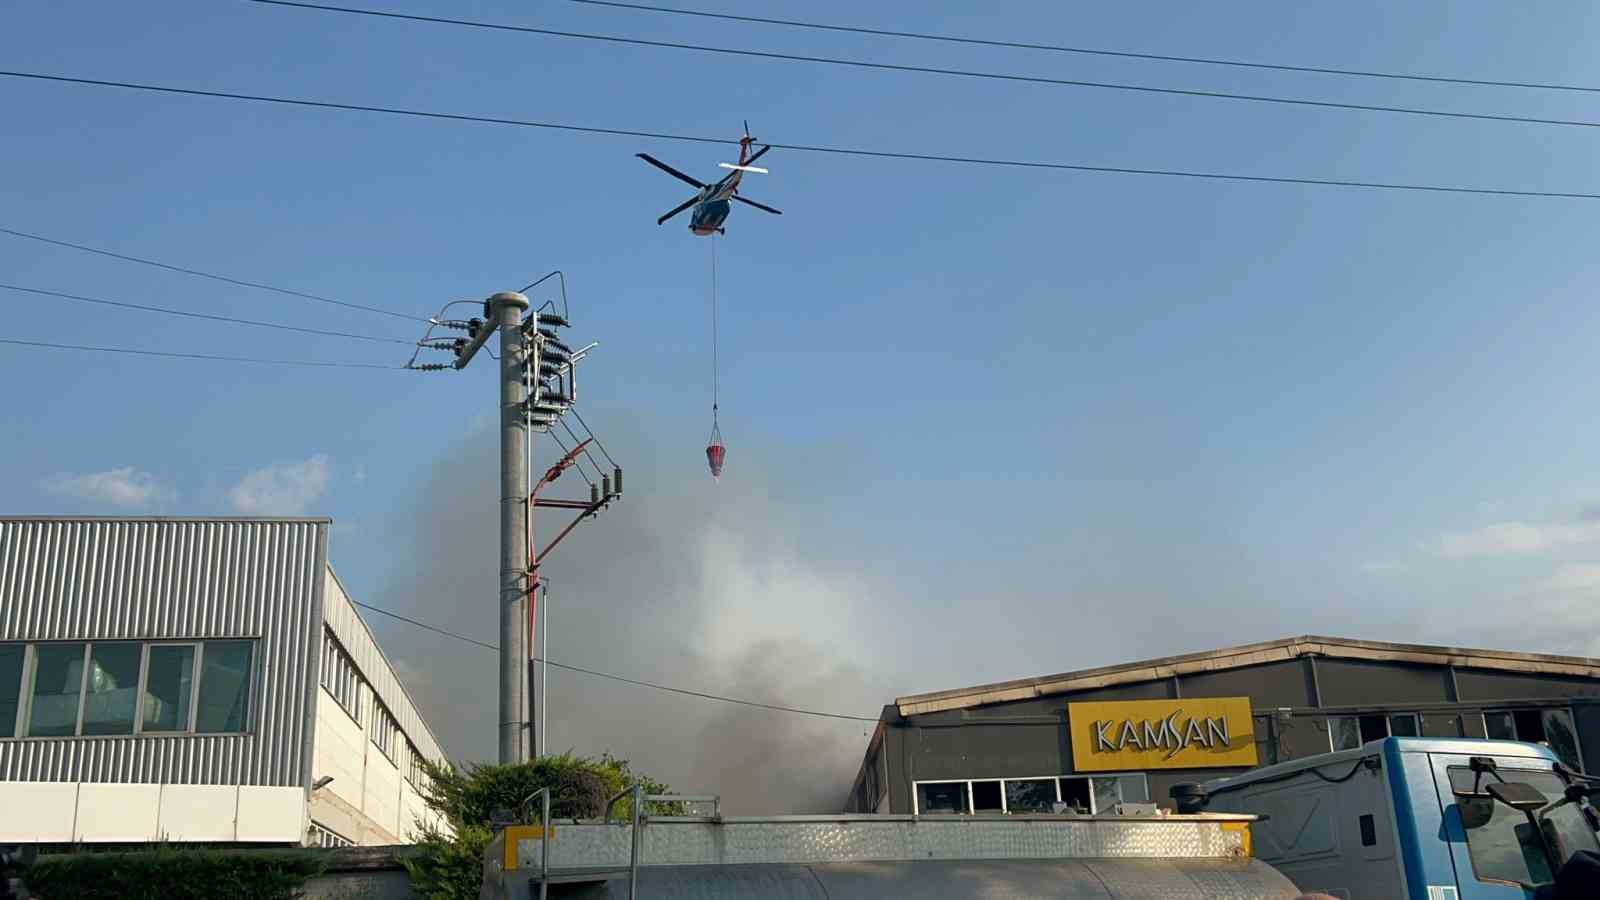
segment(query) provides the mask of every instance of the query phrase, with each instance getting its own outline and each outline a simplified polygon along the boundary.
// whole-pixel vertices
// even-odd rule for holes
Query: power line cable
[[[400,366],[347,362],[288,360],[138,349],[134,348],[81,345],[7,338],[0,338],[0,344],[39,348],[111,353],[212,361],[221,361],[271,365],[334,368],[380,369],[404,372],[404,367]]]
[[[1600,193],[1480,188],[1444,185],[1277,176],[1262,176],[1202,171],[1080,164],[861,149],[815,145],[772,143],[773,149],[883,159],[909,160],[998,167],[1183,178],[1208,180],[1479,195],[1600,200]],[[726,139],[637,130],[585,126],[485,116],[196,89],[25,72],[0,70],[0,76],[51,82],[322,109],[364,112],[444,121],[467,122],[614,136],[634,137],[691,143],[725,145],[731,143]]]
[[[797,708],[735,698],[634,679],[600,671],[553,661],[535,656],[529,659],[557,668],[662,691],[740,705],[810,716],[855,721],[876,723],[880,719]],[[429,631],[498,652],[499,646],[485,642],[422,622],[361,601],[351,600],[354,605],[395,619]]]
[[[1527,116],[1461,112],[1415,107],[1393,106],[1142,85],[932,67],[784,53],[577,32],[311,3],[294,0],[249,0],[259,4],[418,22],[621,44],[877,70],[1068,87],[1073,87],[1359,111],[1541,125],[1600,127],[1600,121],[1574,120]]]
[[[170,315],[289,331],[315,335],[340,337],[358,340],[409,345],[414,342],[349,332],[324,330],[210,314],[111,300],[4,283],[0,283],[0,289],[122,308],[161,313]]]
[[[1158,61],[1199,64],[1228,67],[1453,84],[1598,93],[1600,88],[1548,82],[1529,82],[1402,73],[1382,71],[1256,62],[1243,60],[1123,51],[1007,40],[983,39],[942,34],[893,30],[723,13],[604,0],[569,0],[575,3],[596,6],[825,31],[851,33],[959,44]]]
[[[243,280],[195,269],[80,244],[13,229],[0,227],[0,234],[4,234],[134,263],[150,266],[239,286],[262,290],[348,308],[361,310],[413,321],[427,321],[426,318],[397,312],[377,307],[344,301],[258,282]],[[31,76],[25,73],[2,73],[12,77],[46,77],[42,76]]]

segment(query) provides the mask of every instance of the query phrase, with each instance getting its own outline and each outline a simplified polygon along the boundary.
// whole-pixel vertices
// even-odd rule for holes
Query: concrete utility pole
[[[531,305],[523,292],[500,292],[482,302],[482,319],[457,320],[444,318],[445,310],[463,301],[455,301],[430,320],[430,328],[406,368],[423,371],[465,368],[496,331],[500,337],[500,559],[496,606],[500,623],[498,718],[499,761],[503,764],[524,762],[538,753],[538,735],[533,732],[531,638],[535,632],[536,590],[541,559],[578,525],[620,497],[622,473],[591,432],[583,439],[561,420],[576,400],[576,363],[596,345],[574,351],[560,340],[556,329],[568,327],[563,275],[559,313],[550,301],[524,318]],[[585,473],[585,462],[602,484],[596,486],[588,474],[581,475],[591,486],[588,500],[538,498],[539,491],[571,467]],[[546,431],[565,454],[530,491],[531,431]],[[533,541],[532,514],[535,507],[551,507],[575,512],[577,516],[541,550]],[[446,351],[455,354],[452,364],[419,362],[422,351]],[[570,451],[550,429],[559,423],[577,443]],[[605,474],[587,448],[593,444],[613,467],[610,475]],[[468,332],[468,338],[433,337],[436,327]],[[528,290],[561,273],[553,272],[523,290]]]
[[[528,594],[526,507],[529,489],[524,459],[525,439],[524,335],[521,315],[530,307],[527,298],[518,292],[499,292],[488,299],[500,336],[501,523],[500,536],[500,588],[498,599],[500,624],[499,721],[499,761],[503,764],[527,760],[525,741],[527,705],[525,691],[524,665],[528,657],[522,615],[524,599]]]

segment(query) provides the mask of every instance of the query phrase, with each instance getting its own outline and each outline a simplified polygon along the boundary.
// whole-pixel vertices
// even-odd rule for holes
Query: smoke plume
[[[840,559],[815,536],[841,527],[827,521],[821,498],[784,496],[767,476],[759,451],[743,450],[720,483],[712,483],[691,452],[665,458],[626,436],[607,443],[627,471],[625,498],[579,528],[549,558],[542,571],[551,584],[549,659],[644,680],[771,704],[873,716],[894,693],[869,675],[871,592],[863,582],[837,574],[862,568]],[[683,696],[552,668],[547,716],[551,750],[595,754],[607,750],[683,793],[720,793],[730,813],[839,812],[859,764],[871,724],[803,716]],[[378,602],[391,609],[488,642],[497,641],[498,495],[496,434],[484,430],[467,436],[437,460],[418,492],[409,528],[395,536],[394,568]],[[447,752],[460,761],[496,758],[497,660],[493,652],[378,620],[387,647]],[[575,470],[567,472],[544,496],[587,498],[588,488]],[[538,531],[545,542],[571,517],[564,510],[539,510]]]

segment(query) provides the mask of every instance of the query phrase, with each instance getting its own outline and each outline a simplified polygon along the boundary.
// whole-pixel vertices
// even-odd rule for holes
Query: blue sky
[[[584,385],[584,414],[632,470],[628,502],[573,539],[549,572],[588,618],[552,657],[869,713],[895,695],[1303,632],[1600,654],[1590,612],[1600,574],[1596,512],[1592,258],[1600,202],[1473,197],[968,167],[772,152],[746,192],[787,214],[735,209],[721,251],[723,427],[731,457],[721,485],[706,477],[701,449],[709,428],[709,242],[653,219],[686,197],[683,186],[632,158],[642,150],[705,177],[736,149],[266,106],[0,79],[7,129],[0,150],[1,226],[415,314],[566,271],[578,339],[601,341]],[[771,141],[1111,165],[1544,190],[1600,191],[1591,131],[872,72],[446,28],[234,3],[170,1],[150,4],[20,3],[8,8],[0,53],[14,70],[735,138],[741,118]],[[7,425],[0,507],[11,512],[307,513],[337,518],[333,561],[353,594],[493,639],[494,618],[475,583],[447,601],[418,592],[442,571],[476,572],[495,525],[483,414],[492,412],[493,370],[438,374],[253,367],[0,347]],[[823,3],[712,8],[883,27],[1296,64],[1600,85],[1589,5],[1336,4],[882,5]],[[391,3],[385,9],[702,43],[1061,77],[1504,114],[1600,119],[1591,95],[1263,72],[823,34],[548,2]],[[0,282],[410,340],[409,323],[99,258],[0,235]],[[399,363],[406,348],[194,322],[1,291],[5,337],[257,356]],[[437,660],[473,651],[374,623],[465,756],[490,753],[493,709],[462,702],[474,682],[446,685]],[[568,677],[563,724],[580,750],[625,743],[644,700]],[[739,652],[765,641],[817,651],[836,683],[763,682],[738,667]],[[474,538],[460,551],[427,524],[456,489],[489,505],[457,511]],[[656,589],[672,614],[625,653],[610,644]],[[708,776],[664,746],[638,751],[668,775]],[[595,575],[620,553],[639,559],[635,582]],[[584,717],[608,703],[630,715],[604,726]]]

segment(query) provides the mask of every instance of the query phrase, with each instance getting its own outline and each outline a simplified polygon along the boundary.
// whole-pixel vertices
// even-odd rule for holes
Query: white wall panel
[[[51,782],[14,782],[0,782],[0,833],[0,843],[69,843],[73,841],[79,784],[73,783]]]
[[[84,783],[79,785],[75,833],[75,840],[88,843],[142,842],[152,840],[159,836],[158,819],[161,785],[149,784]]]
[[[395,766],[386,759],[376,746],[369,743],[367,748],[366,790],[363,811],[377,826],[394,835],[399,835],[399,796],[401,779]]]
[[[176,842],[226,842],[235,840],[238,786],[194,785],[161,785],[157,831],[161,839]]]
[[[355,809],[362,809],[364,793],[364,757],[367,741],[363,731],[326,691],[318,688],[316,746],[313,783],[325,776],[332,776],[334,781],[320,790],[335,795]]]
[[[302,788],[242,786],[239,789],[237,839],[242,842],[269,842],[302,843],[306,836],[306,795]]]

